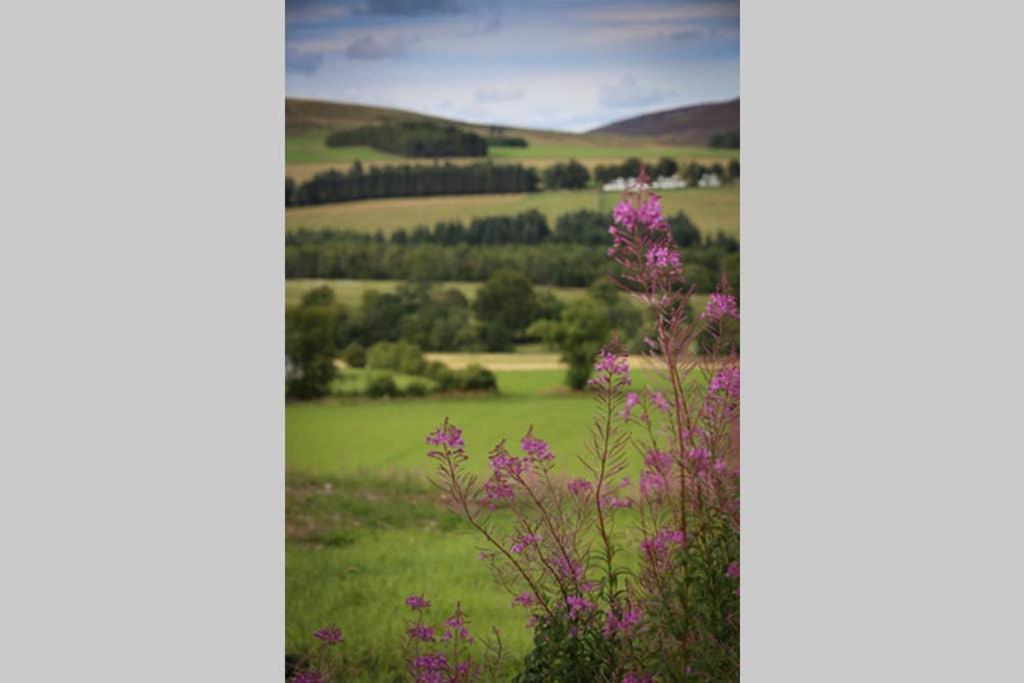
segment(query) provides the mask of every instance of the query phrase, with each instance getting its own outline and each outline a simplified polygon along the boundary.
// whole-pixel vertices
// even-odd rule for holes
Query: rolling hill
[[[629,136],[655,137],[662,141],[677,144],[706,145],[710,137],[715,133],[739,130],[740,118],[740,99],[728,101],[690,106],[643,115],[613,123],[591,131],[586,135],[597,134],[609,134]]]

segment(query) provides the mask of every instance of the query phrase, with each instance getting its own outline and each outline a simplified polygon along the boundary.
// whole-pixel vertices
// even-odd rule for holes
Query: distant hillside
[[[716,133],[739,130],[740,118],[740,99],[730,101],[690,106],[643,115],[609,124],[589,132],[588,134],[612,134],[634,136],[656,137],[666,142],[690,145],[707,145],[710,137]]]
[[[285,98],[286,132],[297,134],[310,132],[344,130],[383,123],[403,121],[433,122],[438,124],[453,125],[484,135],[490,135],[490,126],[486,124],[472,123],[426,115],[403,110],[362,105],[293,98]],[[631,146],[654,144],[654,140],[640,140],[633,136],[606,134],[577,134],[556,131],[507,127],[502,129],[502,135],[525,137],[532,144],[614,145]]]

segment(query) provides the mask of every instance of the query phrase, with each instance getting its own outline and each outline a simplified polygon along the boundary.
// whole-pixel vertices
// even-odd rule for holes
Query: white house
[[[697,184],[698,187],[706,188],[707,187],[718,187],[722,184],[718,175],[713,173],[705,173],[700,179]]]
[[[666,189],[681,189],[687,187],[687,182],[674,175],[669,177],[665,176],[660,176],[649,185],[651,189],[665,190]],[[614,180],[603,185],[603,191],[608,192],[622,192],[637,185],[637,179],[632,177],[628,178],[619,177]]]

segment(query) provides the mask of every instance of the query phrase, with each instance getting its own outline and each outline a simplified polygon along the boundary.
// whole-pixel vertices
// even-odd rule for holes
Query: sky
[[[739,0],[654,1],[560,0],[286,0],[286,90],[287,96],[399,108],[463,121],[580,132],[642,113],[739,97]]]

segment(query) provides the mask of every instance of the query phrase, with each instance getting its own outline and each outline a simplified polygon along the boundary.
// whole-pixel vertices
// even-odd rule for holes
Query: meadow
[[[496,589],[486,564],[477,561],[479,539],[465,523],[444,508],[439,494],[427,481],[436,464],[426,456],[425,436],[447,416],[464,430],[472,470],[483,475],[488,471],[487,452],[503,438],[516,451],[520,438],[532,424],[537,435],[548,440],[559,461],[559,475],[580,475],[585,470],[575,457],[581,451],[595,405],[588,393],[564,390],[562,369],[535,370],[497,369],[500,394],[494,396],[434,397],[415,399],[330,399],[286,406],[287,496],[286,591],[286,652],[299,653],[310,645],[310,632],[325,624],[336,623],[351,637],[345,651],[362,673],[351,680],[388,680],[400,675],[403,621],[408,612],[402,601],[410,594],[421,593],[433,602],[438,617],[447,615],[458,601],[471,617],[474,633],[485,636],[493,626],[500,629],[510,674],[532,647],[523,610],[511,607],[511,597]],[[528,367],[541,353],[460,355],[496,367]],[[660,381],[650,370],[634,372],[634,384],[660,386]],[[638,475],[640,463],[634,458],[628,474]],[[627,513],[619,522],[627,527],[632,521]]]
[[[365,200],[290,208],[286,212],[286,229],[311,228],[349,229],[362,232],[382,232],[386,235],[400,228],[408,229],[418,225],[432,226],[439,221],[459,220],[467,224],[475,217],[509,215],[535,209],[544,214],[552,227],[559,216],[565,213],[585,209],[610,213],[619,199],[619,194],[593,190],[566,190],[529,193],[443,196]],[[669,215],[682,210],[704,235],[713,235],[720,231],[728,235],[740,236],[739,185],[726,185],[716,188],[670,190],[661,193],[665,213]]]

